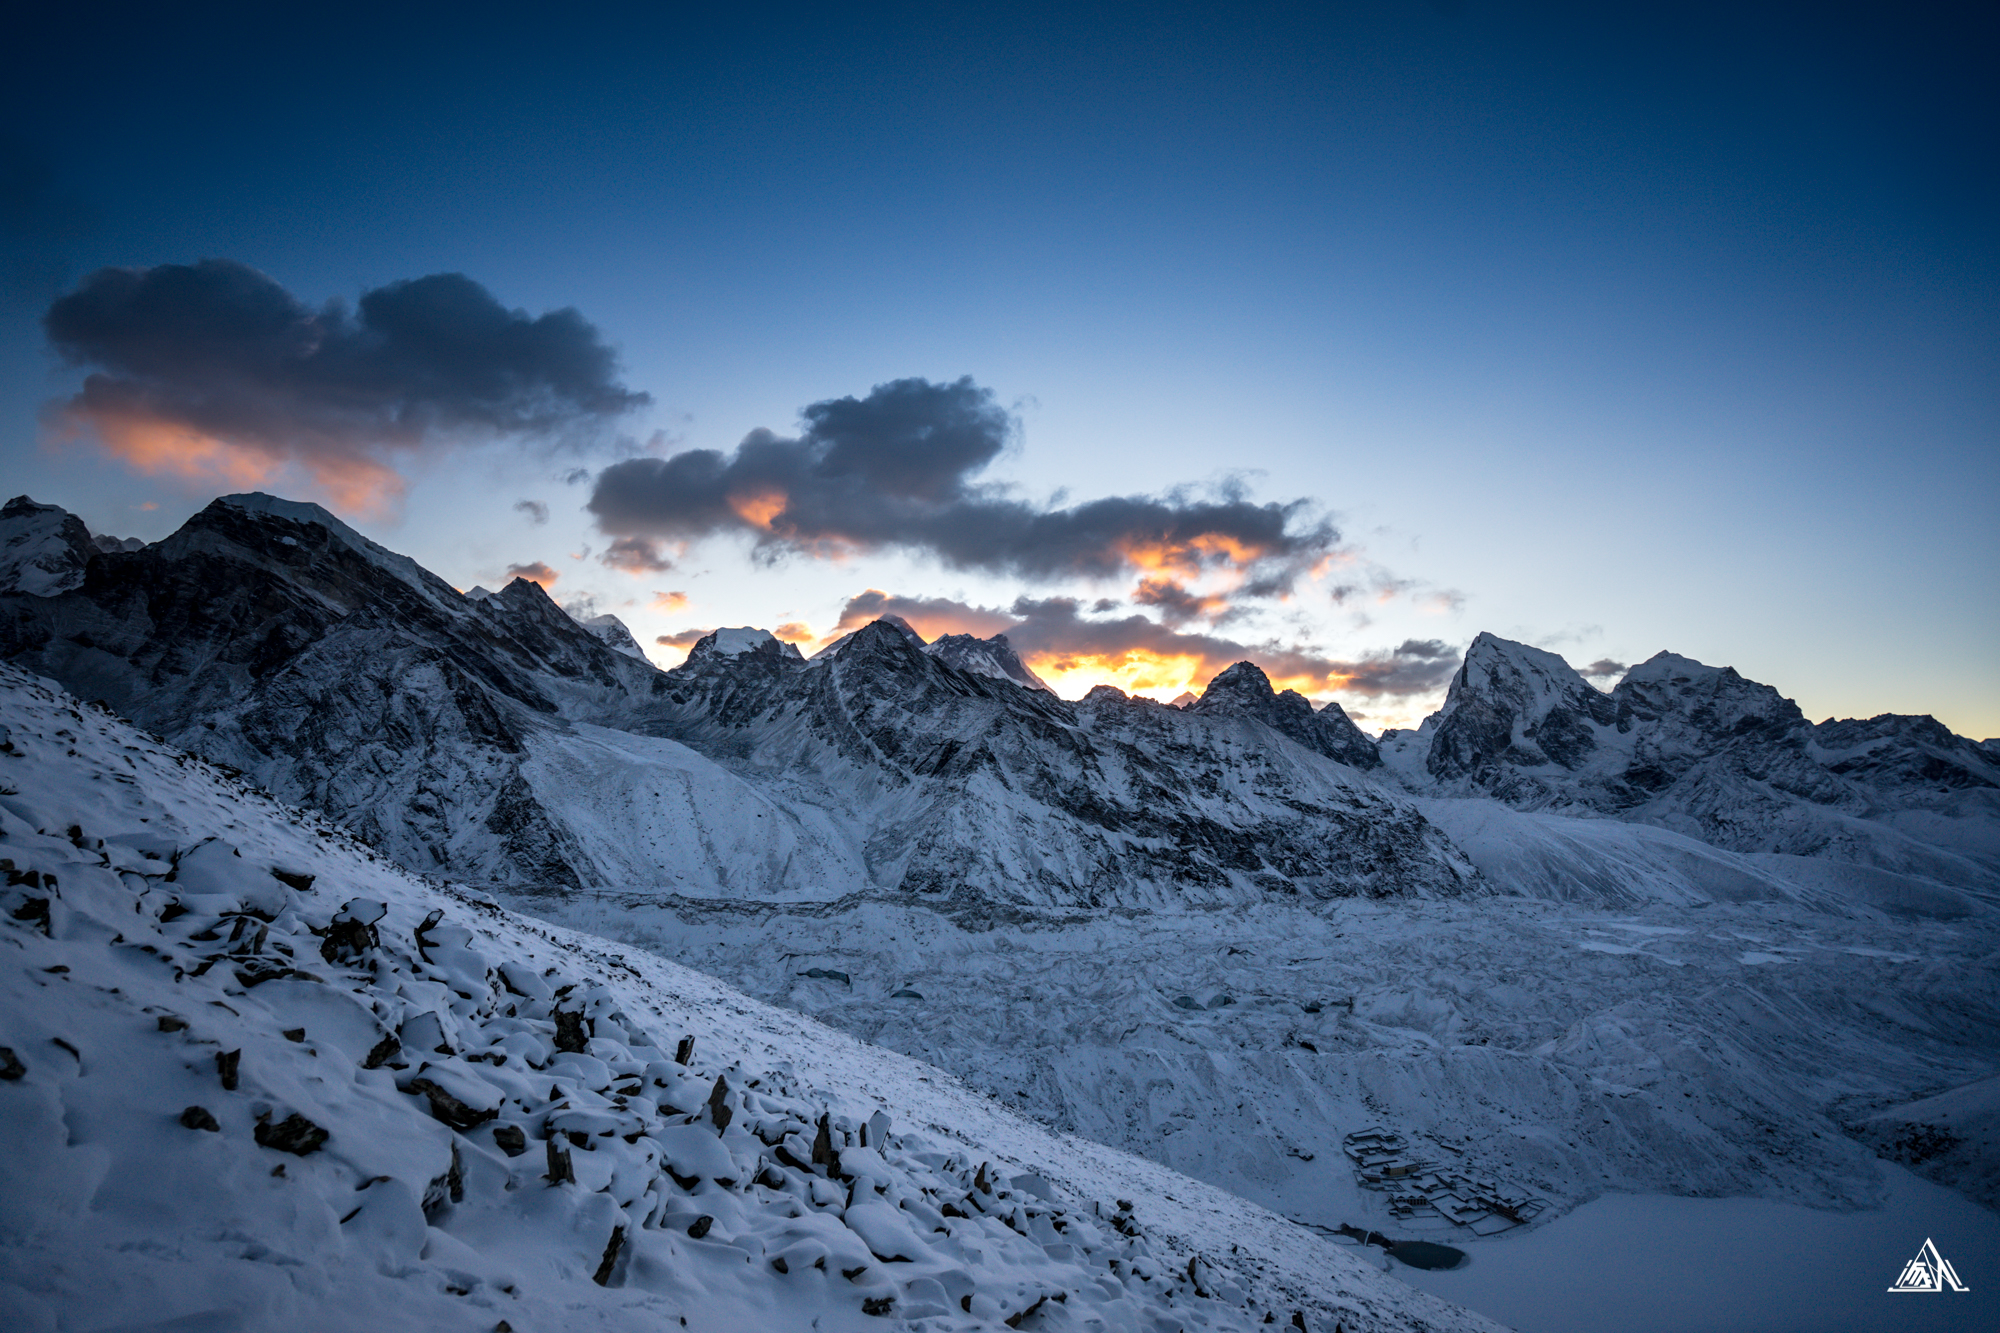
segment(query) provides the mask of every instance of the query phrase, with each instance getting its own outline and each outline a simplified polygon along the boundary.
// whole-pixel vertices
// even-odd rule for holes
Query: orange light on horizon
[[[1036,653],[1023,660],[1063,698],[1076,699],[1098,685],[1111,685],[1130,695],[1142,695],[1167,703],[1185,693],[1201,695],[1210,681],[1234,662],[1213,660],[1199,654],[1155,654],[1136,650],[1113,654]],[[1342,678],[1307,675],[1269,676],[1274,691],[1295,690],[1319,704]]]

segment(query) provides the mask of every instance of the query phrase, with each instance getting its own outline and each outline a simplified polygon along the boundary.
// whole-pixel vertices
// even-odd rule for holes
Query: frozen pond
[[[1760,1200],[1618,1195],[1601,1198],[1523,1236],[1463,1243],[1472,1260],[1459,1270],[1430,1272],[1390,1265],[1400,1279],[1530,1333],[1574,1333],[1723,1330],[1741,1333],[1859,1333],[1866,1330],[1989,1330],[2000,1326],[2000,1215],[1899,1168],[1885,1165],[1890,1191],[1887,1207],[1873,1212],[1835,1213]],[[1892,1293],[1886,1291],[1929,1237],[1970,1292]]]

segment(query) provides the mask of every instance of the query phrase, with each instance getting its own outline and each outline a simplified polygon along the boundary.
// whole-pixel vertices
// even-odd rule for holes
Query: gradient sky
[[[864,590],[1003,610],[1020,598],[1079,597],[1086,619],[1133,616],[1133,578],[1026,578],[884,548],[755,559],[747,536],[707,536],[644,576],[612,570],[586,504],[597,475],[620,458],[733,447],[755,427],[798,436],[801,408],[905,378],[976,381],[1019,422],[1007,452],[979,477],[1041,508],[1127,495],[1213,496],[1230,483],[1338,527],[1336,553],[1283,600],[1232,598],[1227,569],[1194,588],[1217,596],[1201,629],[1275,662],[1287,651],[1360,666],[1413,642],[1458,650],[1483,628],[1590,662],[1632,663],[1666,648],[1775,684],[1814,717],[1928,712],[1970,736],[2000,735],[2000,357],[1995,10],[1991,7],[1600,6],[1385,2],[1287,6],[866,6],[758,11],[334,8],[303,16],[207,5],[82,24],[44,6],[11,39],[0,134],[0,437],[8,483],[116,535],[160,538],[229,483],[215,467],[145,472],[60,418],[85,371],[52,351],[42,314],[95,270],[227,259],[259,271],[310,307],[427,274],[462,273],[530,316],[572,306],[619,354],[618,382],[652,401],[590,432],[455,434],[381,452],[402,491],[335,495],[302,471],[269,475],[264,488],[321,502],[465,588],[541,561],[559,601],[591,596],[673,663],[658,637],[721,624],[800,625],[823,637]],[[1377,727],[1417,720],[1438,701],[1439,670],[1408,670],[1317,688]],[[1138,660],[1048,671],[1067,695],[1105,678],[1176,694],[1175,672]]]

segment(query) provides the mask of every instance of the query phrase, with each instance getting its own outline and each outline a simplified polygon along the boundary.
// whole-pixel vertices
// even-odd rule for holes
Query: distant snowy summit
[[[1955,735],[1928,716],[1888,715],[1811,724],[1790,699],[1735,672],[1664,652],[1632,668],[1609,693],[1598,689],[1555,654],[1483,633],[1474,640],[1440,710],[1414,730],[1386,732],[1379,748],[1390,772],[1418,794],[1492,796],[1518,808],[1588,813],[1659,825],[1731,850],[1829,856],[1961,884],[2000,885],[1991,841],[2000,823],[2000,763],[1988,747]]]

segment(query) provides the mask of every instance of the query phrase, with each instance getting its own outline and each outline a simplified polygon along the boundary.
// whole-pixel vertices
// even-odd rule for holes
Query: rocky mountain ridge
[[[1409,802],[1328,758],[1368,754],[1338,727],[1275,697],[1260,673],[1225,686],[1233,703],[1212,713],[1079,707],[1038,688],[1002,638],[928,645],[905,625],[880,620],[807,661],[762,630],[720,630],[696,644],[684,666],[665,674],[609,644],[522,579],[496,594],[466,595],[311,506],[255,496],[218,499],[170,538],[135,552],[90,552],[80,583],[50,595],[0,593],[0,652],[347,824],[408,864],[480,882],[552,889],[640,883],[709,898],[835,899],[854,894],[916,895],[958,911],[1059,911],[1151,903],[1460,893],[1476,874]]]
[[[1415,731],[1385,733],[1381,748],[1391,770],[1413,791],[1442,796],[1490,796],[1518,809],[1598,815],[1667,827],[1731,851],[1824,857],[1926,876],[1950,884],[1986,888],[2000,885],[2000,766],[1984,746],[1955,735],[1931,718],[1893,715],[1811,724],[1790,699],[1733,671],[1663,652],[1631,669],[1609,693],[1594,687],[1557,655],[1482,633],[1472,644],[1440,710]]]

